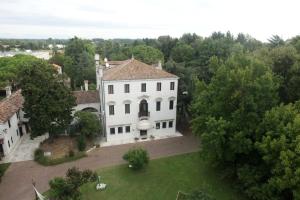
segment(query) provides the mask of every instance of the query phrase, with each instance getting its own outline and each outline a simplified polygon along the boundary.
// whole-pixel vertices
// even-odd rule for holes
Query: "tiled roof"
[[[129,59],[131,60],[124,61],[124,63],[114,67],[109,68],[104,70],[103,80],[129,80],[148,79],[152,79],[171,78],[177,78],[177,76],[160,69],[155,68],[157,67],[151,66],[149,65],[134,59]]]
[[[74,91],[73,94],[76,98],[76,102],[77,106],[79,104],[98,103],[100,102],[99,95],[99,91],[97,90],[93,91]]]
[[[5,122],[13,116],[17,111],[23,107],[24,99],[22,95],[21,94],[21,90],[19,90],[15,92],[8,97],[0,101],[0,123],[4,123]]]

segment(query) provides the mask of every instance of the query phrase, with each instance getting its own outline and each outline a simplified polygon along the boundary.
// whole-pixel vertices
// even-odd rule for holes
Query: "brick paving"
[[[99,168],[125,163],[122,159],[123,154],[130,148],[137,145],[143,147],[148,150],[151,159],[181,154],[198,151],[199,149],[199,140],[193,136],[183,136],[180,137],[158,140],[129,144],[107,147],[103,147],[95,150],[89,153],[88,157],[72,162],[54,166],[45,167],[38,164],[33,161],[28,161],[13,163],[5,173],[0,184],[0,200],[34,200],[34,194],[31,183],[33,179],[36,183],[37,188],[40,192],[44,192],[49,189],[48,182],[51,179],[57,176],[63,176],[66,172],[68,168],[75,166],[81,169],[90,169],[94,170]]]

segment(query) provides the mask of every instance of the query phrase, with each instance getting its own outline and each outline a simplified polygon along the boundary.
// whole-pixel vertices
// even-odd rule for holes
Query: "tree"
[[[134,149],[130,149],[127,153],[123,155],[123,159],[127,161],[128,161],[130,167],[134,170],[139,170],[145,166],[149,161],[149,157],[147,151],[141,148],[132,148]]]
[[[0,58],[0,86],[3,87],[7,86],[8,85],[17,86],[19,85],[18,74],[21,70],[23,66],[30,65],[32,64],[30,63],[36,62],[38,59],[32,56],[26,55],[16,55],[12,57],[4,57]]]
[[[194,49],[189,45],[184,43],[180,43],[180,42],[176,44],[176,45],[172,50],[171,55],[175,62],[184,62],[189,61],[193,58],[194,54]]]
[[[273,74],[270,68],[255,59],[240,55],[231,57],[227,61],[220,65],[209,84],[199,81],[196,85],[194,93],[195,94],[191,108],[191,112],[193,117],[192,124],[192,129],[195,134],[201,135],[201,142],[203,151],[212,162],[216,165],[226,169],[232,177],[237,177],[238,172],[248,166],[256,166],[258,161],[257,152],[255,148],[257,124],[261,122],[265,112],[278,104],[277,90],[279,85],[278,80]]]
[[[162,52],[155,48],[149,46],[143,45],[140,45],[133,47],[131,51],[132,51],[132,55],[137,59],[148,64],[157,64],[159,60],[160,61],[162,62],[164,61],[164,57],[162,53]]]
[[[269,52],[270,64],[272,67],[273,71],[282,78],[282,81],[280,86],[279,93],[281,100],[282,101],[286,103],[295,101],[296,100],[294,96],[289,90],[295,91],[294,87],[290,88],[298,77],[296,62],[299,61],[299,56],[295,48],[291,46],[284,46],[280,47],[274,48]],[[294,95],[297,97],[297,94]]]
[[[95,182],[97,179],[97,174],[91,171],[92,170],[87,170],[81,171],[74,167],[69,169],[68,170],[66,174],[66,178],[57,177],[52,180],[49,181],[50,188],[49,193],[50,197],[55,199],[56,200],[80,200],[81,198],[81,193],[79,188],[84,184],[90,182]]]
[[[259,185],[251,185],[251,187],[259,187],[266,190],[261,192],[264,194],[265,199],[291,199],[296,199],[300,198],[299,194],[300,188],[300,149],[299,151],[300,143],[300,102],[296,102],[295,104],[282,105],[273,108],[265,114],[264,118],[258,129],[258,135],[261,135],[260,139],[256,142],[256,146],[258,149],[263,162],[263,170],[258,173],[261,177],[261,181]]]
[[[73,106],[75,106],[75,99],[71,92],[55,74],[53,67],[44,61],[38,60],[28,65],[24,65],[19,75],[20,84],[22,89],[22,94],[25,100],[24,105],[24,111],[29,120],[29,124],[32,130],[31,133],[33,137],[49,132],[51,137],[59,133],[63,132],[73,119],[71,114]]]
[[[285,42],[281,37],[277,35],[273,35],[270,39],[268,39],[270,47],[272,48],[282,46],[286,43]]]
[[[93,55],[94,57],[94,49],[90,41],[80,39],[76,37],[73,37],[68,43],[65,49],[65,58],[64,65],[65,71],[71,79],[72,83],[72,88],[74,89],[82,84],[85,79],[92,81],[94,81],[96,75],[95,74],[95,69]]]
[[[81,111],[77,111],[74,116],[77,118],[78,122],[77,126],[81,134],[88,137],[97,136],[95,135],[101,134],[101,124],[99,119],[96,114],[89,112]]]
[[[71,183],[64,179],[60,177],[57,177],[52,180],[50,180],[49,185],[50,186],[49,195],[50,197],[56,200],[80,200],[81,198],[81,194],[79,190]]]
[[[49,63],[54,64],[56,64],[63,67],[64,65],[65,59],[64,54],[60,53],[56,53],[49,59]]]

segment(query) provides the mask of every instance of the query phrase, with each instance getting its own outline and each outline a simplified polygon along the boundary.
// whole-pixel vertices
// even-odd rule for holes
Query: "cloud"
[[[214,31],[221,31],[225,32],[229,30],[235,34],[242,32],[247,33],[255,37],[264,41],[273,34],[278,34],[286,39],[299,33],[297,26],[300,15],[297,9],[300,4],[295,0],[276,1],[264,0],[227,0],[225,1],[219,0],[128,0],[124,1],[120,0],[45,0],[0,0],[0,37],[13,37],[20,38],[31,37],[42,38],[54,37],[67,38],[76,35],[91,38],[95,37],[114,38],[132,38],[157,37],[160,35],[169,35],[177,37],[187,32],[194,32],[203,36],[208,36]]]

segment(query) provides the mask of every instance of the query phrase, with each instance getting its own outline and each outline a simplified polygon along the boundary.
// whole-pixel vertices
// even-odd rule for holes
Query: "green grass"
[[[219,200],[241,200],[245,199],[243,196],[233,189],[232,183],[221,180],[221,174],[216,172],[204,162],[199,153],[194,153],[159,159],[150,161],[149,165],[141,171],[136,172],[129,169],[126,165],[122,165],[103,169],[97,171],[101,177],[102,181],[108,185],[106,189],[102,191],[96,191],[95,187],[97,183],[90,183],[80,187],[83,194],[83,199],[88,200],[103,199],[110,200],[175,200],[178,191],[189,192],[196,190],[201,190],[206,193]]]
[[[1,183],[1,179],[5,172],[8,168],[10,165],[10,163],[3,163],[5,164],[0,164],[0,181]]]

